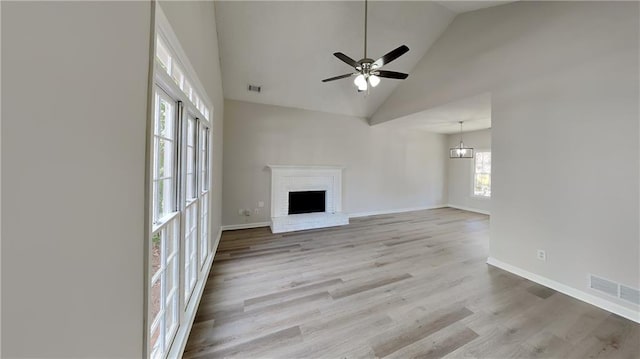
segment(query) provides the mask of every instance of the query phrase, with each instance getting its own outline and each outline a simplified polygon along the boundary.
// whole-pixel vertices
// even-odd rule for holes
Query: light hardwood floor
[[[184,358],[375,358],[452,358],[465,357],[488,358],[532,357],[543,358],[640,358],[640,325],[501,270],[487,265],[489,220],[487,216],[447,208],[353,219],[349,226],[274,235],[266,228],[224,232],[185,351]]]

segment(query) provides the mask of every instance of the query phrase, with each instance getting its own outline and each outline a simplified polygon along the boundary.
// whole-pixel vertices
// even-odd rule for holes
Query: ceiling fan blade
[[[349,73],[351,74],[346,74],[329,78],[321,80],[323,81],[321,82],[327,82],[336,80],[350,77],[354,74]]]
[[[381,70],[377,70],[377,76],[385,78],[397,79],[401,79],[403,80],[407,78],[409,74],[392,71]]]
[[[406,45],[402,45],[386,54],[374,62],[372,65],[373,68],[379,68],[393,61],[404,54],[409,51],[409,49]]]
[[[359,63],[348,56],[340,52],[337,52],[333,54],[339,59],[353,67],[357,69],[360,69],[360,65]]]

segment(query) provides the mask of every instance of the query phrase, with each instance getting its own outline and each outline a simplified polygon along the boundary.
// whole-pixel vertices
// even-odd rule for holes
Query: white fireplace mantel
[[[342,171],[345,166],[305,166],[283,165],[267,165],[271,170],[271,228],[273,233],[277,233],[307,229],[327,227],[348,224],[348,215],[342,212]],[[289,215],[289,192],[297,191],[325,191],[325,212]]]

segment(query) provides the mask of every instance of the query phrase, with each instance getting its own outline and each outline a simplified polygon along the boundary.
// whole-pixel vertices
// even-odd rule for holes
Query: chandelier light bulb
[[[358,88],[361,91],[365,91],[367,88],[367,81],[364,76],[365,75],[360,74],[354,79],[354,83]]]
[[[378,76],[374,75],[370,75],[368,79],[369,83],[372,87],[376,87],[380,82],[380,78]]]

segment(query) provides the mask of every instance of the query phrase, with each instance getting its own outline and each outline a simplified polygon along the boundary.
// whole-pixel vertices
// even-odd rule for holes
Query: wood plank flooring
[[[447,208],[441,209],[352,219],[349,226],[274,235],[266,228],[224,232],[183,358],[442,358],[476,357],[482,358],[640,358],[640,325],[501,270],[487,265],[489,226],[487,216]]]

